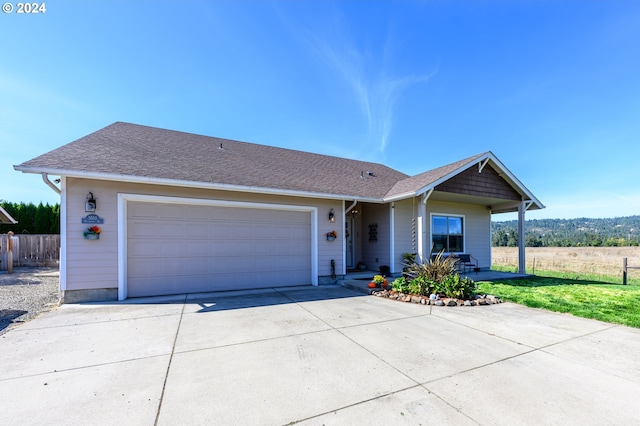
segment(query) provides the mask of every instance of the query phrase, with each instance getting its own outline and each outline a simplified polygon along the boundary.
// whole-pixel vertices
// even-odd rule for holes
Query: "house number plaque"
[[[85,224],[102,224],[104,223],[104,219],[99,217],[97,214],[90,214],[82,218],[82,223]]]

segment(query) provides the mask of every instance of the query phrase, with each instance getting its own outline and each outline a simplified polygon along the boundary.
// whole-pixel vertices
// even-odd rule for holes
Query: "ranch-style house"
[[[317,285],[336,282],[360,265],[374,272],[385,264],[392,275],[402,271],[404,253],[416,253],[419,260],[438,252],[472,255],[481,270],[491,266],[491,218],[494,213],[519,212],[520,234],[520,270],[524,272],[524,212],[545,206],[489,151],[411,177],[381,164],[118,122],[14,167],[17,171],[41,174],[43,181],[61,195],[61,218],[60,296],[63,303],[116,300],[134,297],[282,286]],[[51,176],[59,177],[59,184],[53,183]]]

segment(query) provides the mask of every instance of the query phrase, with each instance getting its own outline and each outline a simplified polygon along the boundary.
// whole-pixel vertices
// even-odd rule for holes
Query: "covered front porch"
[[[488,271],[492,265],[491,242],[491,223],[493,215],[507,213],[518,213],[519,274],[525,274],[524,232],[525,212],[545,207],[491,152],[480,155],[402,180],[394,185],[381,200],[367,199],[344,200],[340,216],[344,224],[342,229],[344,237],[342,269],[336,272],[349,276],[351,271],[377,271],[382,267],[388,267],[391,276],[400,275],[407,255],[414,255],[416,261],[423,262],[434,254],[442,252],[447,256],[472,256],[475,270]]]

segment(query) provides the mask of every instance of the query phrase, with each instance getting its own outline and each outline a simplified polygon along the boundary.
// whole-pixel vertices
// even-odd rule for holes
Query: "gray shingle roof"
[[[200,135],[120,122],[116,123],[14,167],[17,170],[29,173],[48,173],[54,175],[226,189],[252,192],[275,193],[316,197],[380,202],[411,197],[431,188],[476,163],[490,160],[508,175],[510,184],[524,193],[529,192],[489,151],[411,177],[381,164]],[[544,208],[536,199],[536,206]]]
[[[346,198],[381,199],[400,180],[407,178],[405,174],[380,164],[249,143],[120,122],[117,122],[102,129],[17,166],[16,170],[33,171],[41,170],[52,174],[96,176],[105,175],[149,179],[284,191],[342,196]],[[375,176],[369,176],[365,172],[372,172]]]

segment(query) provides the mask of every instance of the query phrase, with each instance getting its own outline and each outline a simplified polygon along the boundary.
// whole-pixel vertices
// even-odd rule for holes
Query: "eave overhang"
[[[46,168],[38,168],[14,166],[15,170],[25,173],[40,174],[44,174],[65,177],[111,181],[156,185],[186,187],[200,189],[230,191],[271,195],[276,195],[339,200],[354,200],[359,202],[384,203],[384,199],[363,197],[358,195],[348,194],[323,193],[252,186],[246,186],[216,183],[188,181],[153,177],[146,177],[127,175],[87,172],[75,170],[65,170]]]

